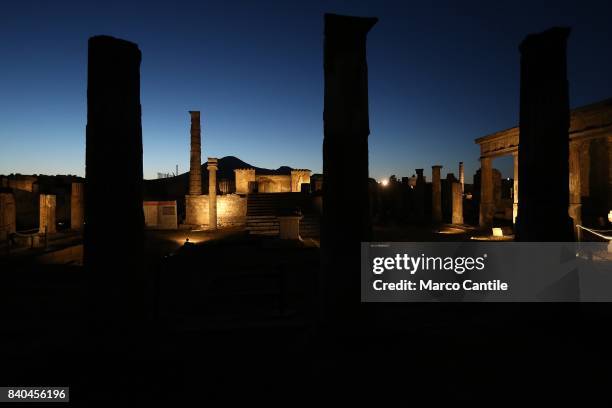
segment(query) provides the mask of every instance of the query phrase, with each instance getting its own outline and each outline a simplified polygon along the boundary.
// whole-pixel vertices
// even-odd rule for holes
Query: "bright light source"
[[[492,228],[492,232],[494,237],[503,237],[503,233],[502,228]]]
[[[609,222],[611,222],[612,224],[612,210],[610,210],[608,214],[608,218]]]
[[[389,181],[388,179],[384,179],[382,180],[381,181],[381,185],[384,187],[388,185]]]

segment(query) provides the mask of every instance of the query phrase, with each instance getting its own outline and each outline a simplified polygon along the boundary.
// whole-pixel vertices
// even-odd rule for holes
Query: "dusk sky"
[[[465,161],[468,182],[478,167],[479,150],[473,139],[518,124],[519,92],[519,44],[526,35],[558,24],[572,27],[567,54],[572,108],[612,97],[612,1],[417,2],[403,1],[244,1],[92,2],[32,1],[22,0],[0,4],[0,174],[84,174],[87,70],[87,39],[102,33],[137,42],[142,52],[141,91],[145,178],[155,178],[157,173],[189,170],[189,109],[202,111],[202,158],[233,155],[255,166],[274,168],[284,165],[321,172],[323,129],[323,12],[376,17],[380,19],[368,36],[370,111],[370,176],[376,178],[413,175],[415,168],[424,168],[428,178],[433,164],[443,164],[442,174],[457,172],[458,161]],[[511,176],[511,158],[494,161],[505,177]],[[108,157],[108,173],[113,174],[113,157]]]

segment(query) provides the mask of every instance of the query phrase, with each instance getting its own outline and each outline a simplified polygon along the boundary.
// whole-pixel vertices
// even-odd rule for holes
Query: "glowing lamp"
[[[492,228],[493,237],[503,237],[503,233],[502,228]]]

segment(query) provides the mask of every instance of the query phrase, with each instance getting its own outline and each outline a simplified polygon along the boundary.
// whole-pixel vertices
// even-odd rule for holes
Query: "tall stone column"
[[[190,132],[191,136],[190,149],[190,162],[189,185],[189,195],[202,195],[201,168],[201,134],[200,115],[200,111],[189,111],[191,118],[191,125]]]
[[[213,229],[213,230],[217,228],[217,189],[216,174],[218,167],[218,158],[208,158],[207,168],[209,176],[209,207],[208,205],[209,213],[209,229]]]
[[[571,29],[555,27],[542,33],[527,36],[520,46],[521,58],[520,119],[519,127],[520,137],[518,153],[519,157],[519,180],[521,192],[518,209],[516,239],[522,241],[564,241],[573,240],[572,219],[568,216],[569,196],[569,125],[570,121],[566,55],[567,39]]]
[[[460,182],[452,182],[451,186],[452,198],[452,224],[464,224],[463,211],[463,195]]]
[[[582,216],[581,191],[581,185],[580,156],[581,144],[578,142],[570,142],[569,149],[569,209],[568,213],[573,221],[574,233],[577,234],[576,225],[582,225],[581,214]]]
[[[137,329],[137,323],[144,321],[146,276],[143,265],[144,237],[142,141],[140,93],[140,74],[141,52],[136,44],[108,36],[97,36],[89,38],[88,63],[86,150],[85,223],[84,234],[84,264],[89,282],[93,321],[96,332],[101,332],[95,338],[103,342],[102,335],[120,336]],[[115,338],[108,343],[122,348],[123,342]]]
[[[435,223],[442,223],[442,207],[441,184],[441,165],[433,165],[432,168],[432,221]]]
[[[415,215],[417,220],[422,222],[424,217],[425,211],[425,186],[426,182],[423,173],[425,169],[415,169],[417,176],[415,187],[415,201]]]
[[[369,134],[368,89],[366,54],[366,35],[378,20],[374,18],[353,17],[331,14],[325,14],[324,65],[324,116],[323,167],[323,209],[321,231],[322,268],[321,283],[323,310],[330,329],[337,329],[341,323],[348,323],[356,317],[360,304],[360,243],[371,239],[368,181],[368,138]]]
[[[73,182],[71,185],[71,202],[70,206],[71,216],[71,222],[70,220],[71,229],[79,231],[83,229],[84,222],[83,209],[83,200],[84,194],[83,187],[83,183]]]
[[[47,194],[39,194],[39,233],[44,233],[51,234],[56,233],[56,196]]]
[[[464,164],[463,162],[459,162],[459,179],[461,190],[462,195],[464,192],[465,177],[464,172]]]
[[[6,240],[9,236],[11,234],[16,232],[16,209],[14,194],[8,188],[6,191],[2,191],[2,187],[0,187],[0,242]]]
[[[488,157],[481,157],[481,167],[480,182],[481,186],[480,199],[480,208],[479,225],[484,228],[488,227],[492,225],[495,206],[494,205],[494,194],[493,177],[492,158]]]
[[[516,224],[516,219],[518,212],[518,208],[519,186],[518,163],[518,152],[514,152],[512,156],[513,156],[513,224]]]

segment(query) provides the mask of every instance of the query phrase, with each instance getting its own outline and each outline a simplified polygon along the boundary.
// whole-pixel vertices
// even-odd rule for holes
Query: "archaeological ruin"
[[[569,202],[567,210],[576,225],[598,226],[602,225],[601,219],[607,215],[612,198],[612,120],[612,98],[574,109],[570,111],[568,175]],[[485,174],[491,174],[483,178],[481,189],[482,202],[480,208],[481,227],[491,226],[493,222],[493,186],[492,163],[495,158],[512,155],[514,166],[514,191],[513,198],[515,219],[518,209],[520,180],[518,170],[518,155],[520,128],[518,126],[482,137],[475,140],[480,148],[481,171]],[[546,184],[553,175],[547,171],[542,183]]]

